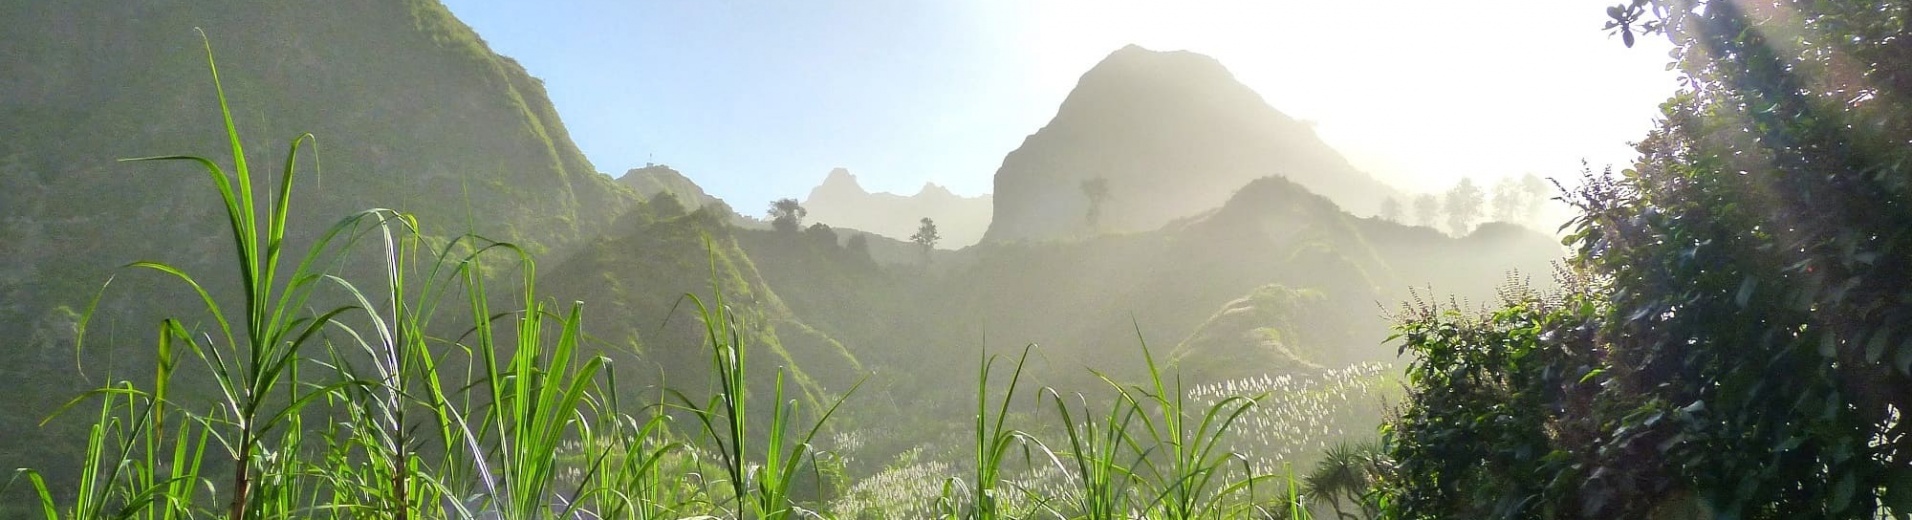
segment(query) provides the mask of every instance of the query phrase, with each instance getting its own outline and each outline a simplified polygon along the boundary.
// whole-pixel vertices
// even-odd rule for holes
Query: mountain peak
[[[992,206],[990,196],[962,197],[933,182],[926,182],[915,195],[867,191],[858,184],[856,177],[842,167],[831,171],[820,185],[812,189],[802,204],[808,211],[808,217],[813,221],[841,228],[849,228],[882,235],[901,240],[915,232],[920,219],[927,217],[936,221],[946,246],[959,248],[979,241],[987,225]]]
[[[995,212],[985,240],[1047,239],[1098,233],[1145,231],[1219,207],[1250,180],[1279,174],[1354,211],[1364,212],[1392,190],[1355,168],[1317,136],[1311,127],[1275,109],[1213,57],[1186,51],[1156,51],[1133,45],[1122,47],[1084,73],[1051,121],[1005,158],[994,179]],[[1097,181],[1096,211],[1091,211],[1090,182]]]
[[[915,196],[919,198],[952,198],[956,196],[955,194],[944,187],[932,182],[926,182]]]
[[[868,193],[860,184],[855,175],[850,173],[846,168],[838,167],[831,170],[816,190],[837,191],[851,191],[863,193]]]
[[[1149,49],[1136,44],[1128,44],[1114,51],[1107,56],[1092,70],[1108,65],[1115,65],[1131,63],[1186,64],[1185,66],[1211,68],[1227,74],[1227,69],[1217,60],[1207,55],[1185,50],[1173,50],[1161,51]]]

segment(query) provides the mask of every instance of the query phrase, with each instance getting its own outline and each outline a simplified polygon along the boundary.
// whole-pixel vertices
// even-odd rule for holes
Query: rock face
[[[916,232],[921,218],[930,218],[935,221],[942,239],[938,246],[945,248],[959,248],[978,242],[989,223],[992,200],[991,196],[971,197],[959,196],[936,184],[926,183],[916,195],[906,196],[889,193],[870,193],[861,186],[854,175],[842,168],[835,168],[803,201],[810,221],[824,223],[833,227],[846,227],[904,240]]]
[[[1220,206],[1233,192],[1255,178],[1281,175],[1333,200],[1352,213],[1368,214],[1391,189],[1356,169],[1315,135],[1310,126],[1270,107],[1257,93],[1240,83],[1216,59],[1188,52],[1158,52],[1131,45],[1115,52],[1084,74],[1051,121],[1008,155],[995,175],[995,208],[985,241],[1044,239],[1110,232],[1143,231]],[[1101,185],[1101,204],[1091,219],[1091,184]]]

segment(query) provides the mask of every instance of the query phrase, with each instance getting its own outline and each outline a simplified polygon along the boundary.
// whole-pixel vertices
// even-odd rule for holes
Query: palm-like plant
[[[1327,450],[1323,459],[1317,462],[1312,472],[1302,479],[1304,491],[1312,502],[1327,504],[1333,509],[1338,519],[1375,518],[1378,509],[1367,498],[1380,469],[1380,451],[1378,445],[1371,443],[1348,444],[1340,443]],[[1360,515],[1344,510],[1344,503],[1357,507]]]

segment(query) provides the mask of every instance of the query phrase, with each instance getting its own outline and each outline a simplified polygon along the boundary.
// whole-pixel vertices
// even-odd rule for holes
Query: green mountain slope
[[[586,244],[563,262],[541,270],[540,295],[565,301],[585,301],[590,321],[586,327],[610,352],[629,354],[630,367],[622,368],[634,384],[671,387],[694,395],[707,383],[710,354],[705,344],[705,331],[691,294],[707,305],[717,305],[715,290],[721,289],[725,303],[742,315],[752,362],[753,383],[768,389],[778,369],[814,402],[848,388],[862,372],[861,363],[833,338],[807,326],[785,306],[732,235],[743,232],[724,224],[726,215],[711,207],[683,215],[653,215],[636,211],[617,221],[605,236]]]
[[[513,60],[492,53],[481,39],[434,0],[320,2],[8,2],[0,10],[11,29],[0,40],[0,59],[10,66],[0,83],[0,258],[0,384],[37,389],[0,405],[0,468],[38,467],[63,487],[85,439],[71,431],[73,416],[41,428],[38,421],[84,390],[153,372],[152,330],[160,316],[179,316],[196,329],[210,326],[192,294],[177,282],[150,272],[118,270],[133,260],[162,260],[196,276],[218,299],[234,295],[231,244],[216,195],[202,171],[172,163],[118,163],[117,158],[175,154],[223,156],[227,146],[198,28],[203,28],[217,54],[219,71],[255,173],[281,165],[287,142],[304,131],[317,135],[317,160],[306,152],[293,202],[289,250],[298,252],[340,217],[379,206],[413,213],[435,241],[469,232],[520,246],[534,254],[544,278],[540,298],[587,302],[586,332],[621,360],[633,389],[682,384],[694,395],[709,364],[698,336],[656,331],[668,314],[673,332],[701,328],[687,304],[670,313],[679,294],[709,292],[712,275],[702,235],[712,234],[725,293],[751,305],[763,320],[751,324],[764,373],[785,366],[811,398],[847,387],[861,368],[835,340],[798,321],[781,309],[722,225],[643,203],[637,192],[596,171],[571,141],[539,82]],[[73,349],[81,309],[115,272],[87,332],[87,348]],[[372,261],[340,269],[346,279],[376,284]],[[503,310],[515,279],[501,276],[491,289]],[[278,176],[254,174],[264,194]],[[456,337],[456,316],[440,321]]]
[[[231,256],[219,204],[203,173],[183,164],[117,163],[117,158],[189,153],[216,155],[227,147],[198,29],[202,27],[218,52],[224,84],[253,164],[264,170],[282,161],[287,142],[303,131],[319,135],[317,160],[306,160],[290,236],[308,240],[339,217],[373,206],[413,211],[443,233],[471,230],[549,253],[594,233],[632,201],[596,172],[569,141],[539,82],[510,60],[492,54],[478,37],[435,2],[349,1],[320,3],[191,2],[10,2],[0,6],[0,18],[10,22],[0,53],[10,72],[0,76],[0,199],[0,326],[0,377],[11,385],[42,389],[0,405],[0,435],[16,446],[39,445],[35,453],[0,449],[0,468],[73,456],[77,439],[36,423],[80,390],[151,370],[150,332],[159,313],[177,314],[200,326],[192,297],[175,282],[147,273],[122,273],[102,299],[88,338],[97,338],[78,360],[72,343],[80,309],[118,267],[137,260],[163,260],[202,277],[215,295],[231,295]]]
[[[617,183],[632,189],[641,197],[648,200],[660,195],[670,195],[686,208],[693,210],[704,206],[724,202],[708,194],[696,183],[676,170],[666,165],[653,164],[645,167],[632,169],[616,179]]]
[[[1186,352],[1213,351],[1215,360],[1189,363],[1191,381],[1235,376],[1200,368],[1230,362],[1261,347],[1249,342],[1200,338],[1203,329],[1277,327],[1303,365],[1337,366],[1355,362],[1392,360],[1394,352],[1380,344],[1388,331],[1382,313],[1415,287],[1432,287],[1442,295],[1460,287],[1492,287],[1512,269],[1540,273],[1559,252],[1554,241],[1537,233],[1510,231],[1503,237],[1436,238],[1407,244],[1384,243],[1371,237],[1420,236],[1410,227],[1348,215],[1332,202],[1285,179],[1271,177],[1250,182],[1220,208],[1151,232],[1099,236],[1078,240],[984,244],[936,258],[932,265],[896,265],[881,269],[829,246],[795,247],[795,235],[778,242],[774,233],[743,241],[771,285],[779,289],[795,314],[849,345],[858,358],[875,369],[911,371],[918,366],[967,366],[984,343],[999,353],[1033,342],[1042,345],[1040,365],[1047,382],[1094,383],[1082,367],[1119,371],[1129,367],[1139,338],[1163,356],[1183,345]],[[1259,320],[1254,324],[1216,323],[1237,301],[1265,293],[1272,284],[1299,295],[1269,311],[1291,318]],[[960,384],[967,371],[940,371],[921,375],[927,387]],[[1279,362],[1262,366],[1232,366],[1240,370],[1279,370]],[[1491,293],[1458,293],[1458,297],[1483,298]]]

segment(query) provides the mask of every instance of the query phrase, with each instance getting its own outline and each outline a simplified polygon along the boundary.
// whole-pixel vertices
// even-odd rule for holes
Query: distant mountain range
[[[1355,168],[1317,137],[1309,125],[1275,110],[1213,58],[1189,52],[1158,52],[1131,45],[1116,51],[1084,74],[1051,121],[1006,156],[994,179],[995,208],[985,241],[1044,239],[1099,233],[1145,231],[1220,206],[1236,189],[1259,177],[1283,176],[1329,198],[1356,214],[1370,214],[1393,189]]]
[[[896,239],[907,240],[917,231],[921,218],[933,218],[942,239],[938,247],[955,249],[971,245],[980,240],[988,225],[992,206],[992,196],[968,197],[959,196],[936,184],[927,183],[914,195],[907,196],[888,193],[873,193],[864,189],[853,174],[842,168],[835,168],[802,202],[811,221],[824,223],[833,227],[844,227],[875,233]]]

